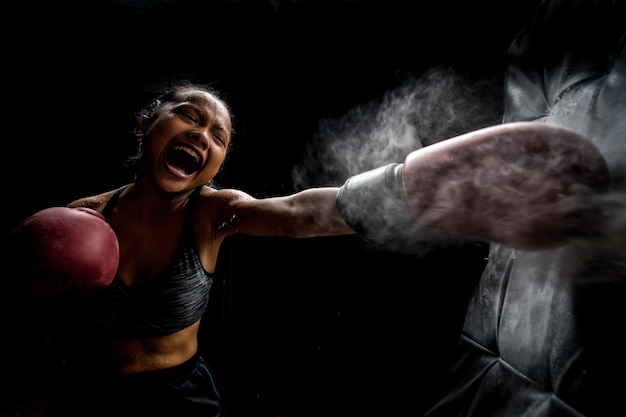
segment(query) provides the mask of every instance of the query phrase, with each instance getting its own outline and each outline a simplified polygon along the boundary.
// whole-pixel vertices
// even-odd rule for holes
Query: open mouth
[[[169,149],[167,156],[167,161],[168,165],[186,175],[190,175],[200,169],[202,165],[202,160],[200,155],[192,149],[183,145],[176,145]]]

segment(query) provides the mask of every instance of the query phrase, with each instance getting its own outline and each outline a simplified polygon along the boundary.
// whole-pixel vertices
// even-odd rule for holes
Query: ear
[[[135,131],[136,135],[139,136],[143,136],[148,128],[150,123],[150,119],[149,117],[145,115],[141,115],[137,120]]]

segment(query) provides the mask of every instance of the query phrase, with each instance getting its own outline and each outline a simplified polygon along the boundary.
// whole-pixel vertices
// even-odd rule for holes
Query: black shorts
[[[210,371],[201,356],[195,356],[190,360],[173,368],[123,375],[112,375],[98,371],[96,365],[90,370],[88,366],[67,373],[51,392],[43,414],[44,417],[167,417],[220,417],[220,398]]]

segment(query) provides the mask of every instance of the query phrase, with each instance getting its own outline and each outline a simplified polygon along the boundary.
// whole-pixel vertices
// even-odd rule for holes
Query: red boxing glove
[[[44,295],[82,291],[96,291],[107,287],[115,277],[119,261],[119,244],[114,231],[99,212],[86,208],[51,207],[37,212],[18,225],[11,235],[11,249],[16,257],[12,260],[19,263],[15,269],[25,281],[30,298],[37,298]]]
[[[410,153],[401,164],[392,164],[352,177],[342,186],[337,199],[338,209],[349,224],[363,236],[376,239],[394,239],[393,235],[385,232],[423,234],[425,239],[448,232],[521,249],[544,249],[567,243],[571,238],[587,236],[593,233],[601,211],[596,196],[608,187],[610,176],[606,162],[596,147],[579,134],[567,129],[541,122],[516,122],[485,128],[437,143]]]

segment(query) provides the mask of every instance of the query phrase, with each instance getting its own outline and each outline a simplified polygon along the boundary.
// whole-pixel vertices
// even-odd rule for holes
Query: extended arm
[[[216,192],[215,196],[224,202],[216,229],[231,233],[240,233],[259,236],[283,236],[299,238],[343,235],[355,233],[352,229],[344,220],[337,210],[336,201],[339,188],[333,187],[320,187],[307,189],[287,196],[264,198],[254,198],[244,192],[233,190],[223,190]]]

